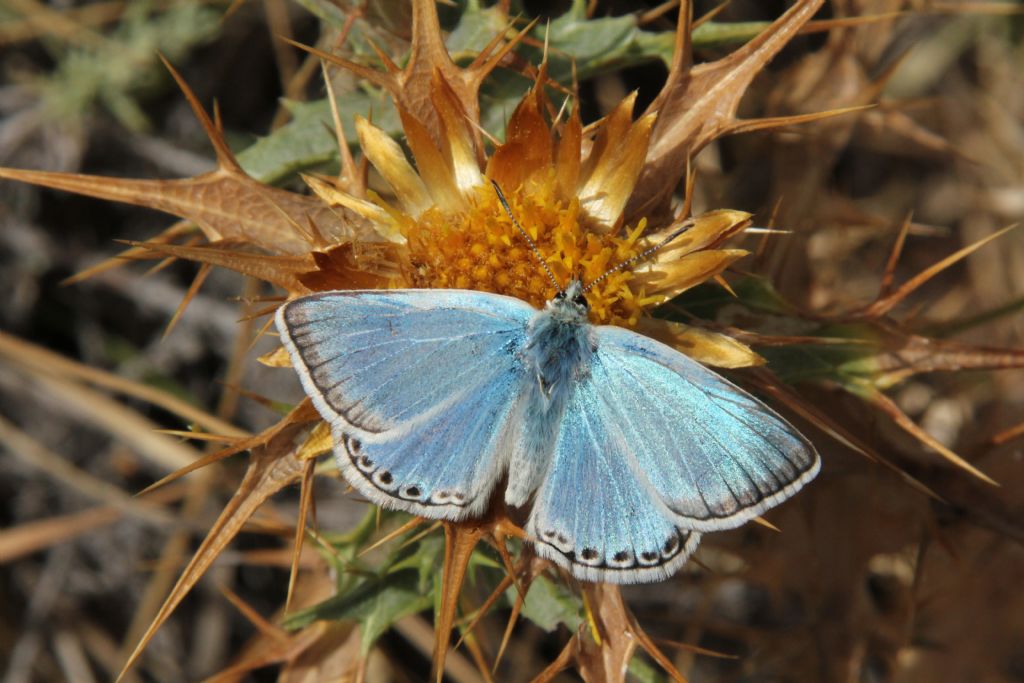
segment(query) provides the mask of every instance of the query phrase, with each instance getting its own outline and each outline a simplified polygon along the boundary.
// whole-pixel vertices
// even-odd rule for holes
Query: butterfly
[[[431,519],[459,520],[483,515],[499,488],[507,506],[529,509],[525,529],[537,552],[584,581],[630,583],[662,580],[676,571],[696,549],[701,533],[737,527],[791,496],[818,473],[820,461],[811,443],[770,408],[730,382],[667,345],[620,327],[590,324],[583,283],[573,279],[540,310],[516,298],[477,291],[442,289],[328,291],[292,300],[279,308],[275,324],[307,394],[332,429],[338,466],[349,484],[375,503]]]

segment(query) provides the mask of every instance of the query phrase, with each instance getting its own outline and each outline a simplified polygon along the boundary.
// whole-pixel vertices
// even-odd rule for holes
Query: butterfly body
[[[523,506],[536,489],[548,466],[552,447],[568,401],[574,387],[588,374],[596,343],[592,327],[587,318],[587,305],[579,294],[579,282],[572,282],[565,293],[548,302],[544,309],[535,312],[527,323],[525,343],[519,355],[523,367],[520,391],[523,414],[520,424],[521,434],[514,444],[519,452],[511,457],[521,466],[510,472],[505,496],[506,503],[515,507]]]
[[[515,298],[464,290],[388,290],[325,292],[289,302],[278,311],[277,325],[306,391],[333,430],[338,464],[349,483],[376,503],[427,517],[453,520],[482,515],[501,481],[505,503],[529,511],[525,527],[538,552],[585,580],[623,582],[659,580],[673,573],[695,548],[702,532],[735,527],[791,495],[818,472],[818,458],[810,444],[774,412],[732,384],[669,347],[622,328],[591,325],[581,285],[575,281],[539,311]]]
[[[586,308],[566,297],[561,297],[548,302],[544,310],[537,312],[530,321],[528,327],[528,339],[525,350],[527,363],[535,375],[542,393],[554,403],[563,402],[576,382],[588,373],[591,357],[596,348],[596,343],[591,326],[586,317]],[[567,292],[571,291],[577,285],[573,282]]]

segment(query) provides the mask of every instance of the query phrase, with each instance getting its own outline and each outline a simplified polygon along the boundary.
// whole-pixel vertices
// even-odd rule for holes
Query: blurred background
[[[767,517],[782,533],[754,525],[709,537],[694,561],[670,583],[624,589],[625,599],[652,637],[714,651],[664,646],[692,681],[1024,681],[1024,319],[1024,236],[1014,229],[942,270],[883,315],[866,320],[852,315],[963,248],[989,238],[1024,217],[1024,25],[1018,3],[834,0],[818,15],[819,29],[797,36],[754,82],[739,111],[743,117],[790,115],[877,103],[873,109],[805,126],[731,136],[713,143],[697,158],[694,212],[726,207],[753,212],[756,224],[789,232],[743,243],[754,252],[728,277],[740,296],[732,301],[715,284],[687,293],[677,306],[719,330],[742,330],[798,400],[825,415],[833,429],[789,411],[821,450],[824,471],[811,487]],[[165,332],[198,272],[194,263],[130,263],[69,285],[66,279],[167,228],[175,219],[151,210],[0,180],[0,591],[0,681],[112,680],[246,470],[242,454],[174,483],[145,503],[133,495],[208,449],[153,430],[187,430],[184,405],[217,417],[240,434],[264,430],[302,396],[293,374],[254,362],[276,345],[253,339],[260,326],[246,301],[272,291],[215,268],[170,332]],[[157,55],[173,63],[209,110],[216,99],[226,139],[255,178],[299,190],[297,171],[337,169],[319,65],[277,38],[331,47],[349,16],[393,57],[408,49],[410,12],[401,3],[313,0],[245,2],[0,0],[0,166],[145,179],[190,177],[215,169],[214,157],[200,125]],[[240,680],[356,680],[343,633],[328,652],[299,654],[259,669],[227,669],[271,633],[286,596],[299,491],[293,486],[268,501],[161,629],[125,681]],[[511,16],[556,18],[577,10],[579,38],[567,38],[557,57],[576,56],[583,122],[591,122],[636,88],[639,112],[655,97],[666,75],[676,11],[669,3],[512,3]],[[359,674],[369,681],[426,681],[432,639],[429,612],[400,619],[376,644]],[[567,623],[533,616],[518,624],[496,680],[528,681],[554,659],[572,632]],[[697,62],[723,57],[787,9],[786,1],[732,0],[713,20],[733,32],[708,33],[695,44]],[[336,479],[317,477],[318,527],[342,534],[367,513]],[[483,97],[484,121],[503,121],[529,85],[515,64]],[[460,40],[472,31],[492,36],[487,7],[442,4],[442,24]],[[362,96],[384,126],[390,113],[349,77],[338,76],[337,91]],[[460,650],[448,670],[451,681],[488,680]],[[949,448],[999,483],[994,487],[943,460],[939,450]],[[507,608],[480,625],[481,641],[500,643]],[[331,573],[310,559],[305,580],[330,593]],[[648,663],[630,671],[639,680],[666,680]],[[828,347],[798,342],[805,334],[846,342]],[[700,1],[695,16],[717,10],[717,3]],[[757,344],[770,336],[788,337],[787,345]]]

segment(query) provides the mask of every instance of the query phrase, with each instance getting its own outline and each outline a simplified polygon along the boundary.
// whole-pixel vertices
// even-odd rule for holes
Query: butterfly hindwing
[[[612,405],[616,396],[606,393],[612,380],[600,358],[594,357],[588,376],[580,380],[568,400],[544,483],[537,494],[527,526],[540,554],[568,569],[578,578],[585,580],[624,583],[660,580],[672,574],[695,549],[699,541],[699,533],[679,527],[672,513],[650,489],[633,456],[634,444],[616,422]]]
[[[518,353],[525,342],[526,325],[535,310],[520,300],[477,292],[446,290],[335,291],[298,299],[281,306],[276,323],[306,391],[333,429],[337,462],[349,482],[374,502],[431,518],[458,519],[481,513],[505,465],[507,439],[517,406],[522,368]]]
[[[792,495],[817,474],[820,462],[812,445],[770,408],[715,373],[664,344],[618,327],[597,327],[598,357],[608,372],[608,383],[601,390],[614,398],[615,408],[606,418],[619,424],[636,462],[656,496],[675,514],[679,525],[703,532],[736,527]]]

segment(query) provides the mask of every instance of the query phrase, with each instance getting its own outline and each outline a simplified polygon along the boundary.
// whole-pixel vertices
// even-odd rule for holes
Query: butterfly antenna
[[[607,270],[600,276],[585,286],[581,292],[587,293],[590,289],[611,275],[622,270],[635,263],[643,260],[666,245],[691,228],[693,224],[693,220],[686,220],[675,230],[657,244]]]
[[[544,259],[534,241],[515,218],[511,209],[497,182],[492,179],[491,182],[495,189],[498,198],[508,215],[511,221],[528,243],[535,256],[545,271],[559,293],[564,293],[563,289],[559,284],[552,271]]]

